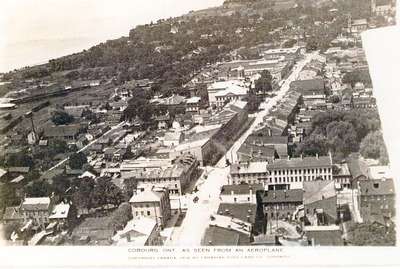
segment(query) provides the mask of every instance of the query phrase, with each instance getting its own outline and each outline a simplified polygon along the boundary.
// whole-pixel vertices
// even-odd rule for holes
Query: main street
[[[182,246],[199,246],[204,233],[208,225],[211,215],[217,212],[220,202],[219,196],[221,187],[228,183],[229,167],[226,167],[226,160],[224,155],[218,162],[215,167],[207,167],[208,174],[206,179],[203,179],[202,185],[198,185],[198,192],[189,196],[188,205],[186,216],[181,226],[175,228],[171,235],[171,238],[166,241],[165,245]],[[236,152],[251,133],[262,123],[264,118],[277,103],[283,98],[290,88],[290,83],[298,78],[299,73],[307,63],[309,63],[319,52],[314,52],[305,55],[303,59],[298,62],[293,68],[291,73],[278,91],[274,97],[267,99],[260,105],[261,111],[255,114],[255,120],[246,132],[242,134],[238,140],[233,145],[226,154],[227,158],[232,158],[231,163],[236,162]],[[197,203],[193,202],[195,195],[199,198]]]

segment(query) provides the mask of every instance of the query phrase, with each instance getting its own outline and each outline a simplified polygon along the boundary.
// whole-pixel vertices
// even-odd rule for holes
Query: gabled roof
[[[34,198],[25,198],[25,199],[22,204],[22,209],[25,210],[33,211],[40,210],[48,210],[51,202],[49,197],[36,197]]]
[[[158,192],[151,190],[146,189],[146,190],[143,191],[133,195],[131,198],[129,202],[131,203],[150,202],[157,202],[161,201],[162,194],[159,192]]]
[[[304,192],[303,196],[305,205],[313,203],[317,201],[328,199],[333,197],[336,196],[335,183],[335,181],[331,180],[317,180],[315,181],[309,181],[303,182],[303,186]]]

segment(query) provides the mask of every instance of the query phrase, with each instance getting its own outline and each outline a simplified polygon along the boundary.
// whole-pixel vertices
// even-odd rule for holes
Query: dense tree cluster
[[[68,114],[67,112],[63,111],[54,111],[52,115],[51,120],[55,125],[65,125],[73,122],[74,118],[74,117]]]
[[[301,142],[296,150],[296,154],[315,155],[315,154],[326,155],[330,150],[336,160],[340,160],[348,156],[351,152],[355,152],[359,150],[361,141],[366,137],[368,133],[376,131],[380,129],[380,122],[378,112],[354,111],[349,112],[337,111],[329,111],[317,114],[312,120],[312,129],[309,135]]]
[[[102,177],[95,180],[91,178],[82,178],[77,179],[72,182],[72,188],[74,191],[72,195],[72,200],[74,204],[78,206],[79,209],[84,210],[88,210],[99,207],[104,208],[110,204],[116,206],[120,205],[124,198],[122,191],[114,184],[112,182],[110,178],[106,177]]]
[[[87,159],[86,155],[82,152],[78,152],[80,153],[73,153],[69,158],[69,165],[71,169],[82,169],[83,165],[87,163]]]
[[[361,142],[360,147],[360,151],[361,155],[365,158],[379,159],[382,164],[388,164],[388,156],[386,148],[381,131],[373,131],[375,132],[371,132],[367,135],[365,137]]]

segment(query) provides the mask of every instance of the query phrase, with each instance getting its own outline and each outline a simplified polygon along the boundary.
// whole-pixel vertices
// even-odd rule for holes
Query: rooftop
[[[298,203],[302,203],[303,201],[303,190],[301,189],[292,189],[290,190],[281,190],[269,191],[265,191],[263,198],[263,203],[279,203],[286,202],[291,203],[289,202]]]
[[[236,185],[223,185],[221,189],[221,195],[230,195],[233,193],[232,192],[237,195],[245,194],[249,194],[251,189],[254,194],[255,194],[256,191],[264,190],[264,187],[260,184],[250,184],[252,185],[246,184],[240,184]]]
[[[318,180],[314,181],[307,181],[303,182],[303,186],[304,192],[303,196],[304,198],[304,204],[311,204],[317,201],[319,201],[331,198],[336,196],[335,183],[335,181],[331,180]]]
[[[380,195],[393,195],[395,192],[394,183],[392,179],[383,179],[381,180],[364,180],[359,182],[360,191],[361,195],[367,196]]]
[[[25,198],[25,199],[22,204],[22,208],[25,210],[48,210],[50,205],[51,200],[50,199],[49,197],[38,197],[36,198]]]
[[[328,167],[332,166],[332,159],[328,156],[322,156],[318,157],[306,157],[281,159],[277,159],[272,163],[267,166],[268,169],[279,169],[286,168],[284,169],[297,168],[311,168]]]
[[[63,219],[67,218],[69,213],[70,207],[70,205],[62,202],[62,203],[55,205],[52,211],[50,217],[49,215],[49,219]]]
[[[157,202],[161,201],[162,195],[164,195],[160,192],[155,191],[150,189],[146,189],[143,191],[133,195],[129,201],[131,203],[151,202]]]
[[[257,206],[256,204],[246,203],[239,204],[235,203],[221,203],[219,206],[218,211],[217,211],[219,215],[226,216],[246,222],[253,224],[255,223],[256,214]]]

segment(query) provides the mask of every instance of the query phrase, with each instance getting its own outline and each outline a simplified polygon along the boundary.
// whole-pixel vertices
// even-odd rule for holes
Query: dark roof
[[[324,90],[325,88],[325,84],[323,79],[311,79],[309,80],[301,80],[293,81],[290,85],[291,89],[292,88],[298,89],[300,92],[317,91]]]
[[[79,134],[81,127],[80,125],[64,125],[60,126],[52,126],[44,129],[44,136],[47,137],[58,137],[75,136],[78,134]]]
[[[312,168],[327,167],[332,165],[332,161],[330,157],[328,156],[322,156],[318,157],[306,157],[300,158],[282,159],[278,159],[276,160],[272,163],[267,165],[268,170],[269,169],[291,168]]]
[[[314,245],[325,246],[341,246],[343,245],[343,241],[341,237],[341,235],[342,235],[340,230],[322,230],[320,231],[307,231],[305,234],[308,240],[312,240],[314,241]]]
[[[221,227],[213,226],[211,226],[206,229],[201,245],[206,246],[235,246],[239,245],[239,239],[240,233],[236,231]]]
[[[369,196],[372,195],[390,195],[394,194],[395,190],[394,187],[394,183],[392,179],[385,179],[383,180],[365,180],[359,182],[360,191],[361,195]]]
[[[240,204],[234,203],[221,203],[217,211],[219,215],[227,216],[231,217],[247,222],[254,224],[255,222],[257,205],[255,204],[246,203]]]
[[[265,146],[256,144],[252,144],[244,142],[238,150],[238,153],[240,153],[248,155],[248,156],[258,158],[256,157],[262,158],[262,157],[266,158],[266,157],[274,159],[275,155],[275,147],[272,145]]]
[[[289,190],[284,190],[266,191],[264,194],[263,199],[263,203],[283,203],[281,202],[296,203],[298,202],[302,203],[303,201],[303,190],[301,189],[293,189]]]
[[[264,187],[260,184],[251,184],[253,185],[245,184],[240,184],[236,185],[226,185],[222,186],[221,191],[221,195],[230,195],[233,190],[234,194],[249,194],[250,192],[250,188],[254,193],[257,191],[264,190]]]

